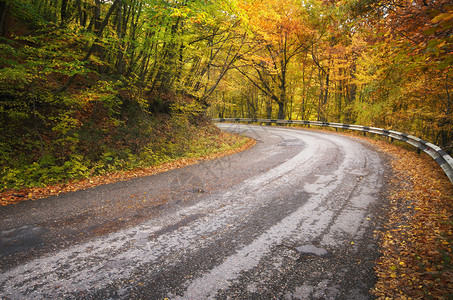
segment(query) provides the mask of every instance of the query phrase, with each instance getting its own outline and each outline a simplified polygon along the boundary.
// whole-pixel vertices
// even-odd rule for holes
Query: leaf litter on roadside
[[[389,156],[393,174],[387,179],[388,183],[386,194],[389,203],[384,207],[385,215],[381,216],[384,229],[375,232],[380,237],[381,257],[376,263],[375,269],[377,280],[375,287],[371,292],[377,299],[453,299],[453,186],[439,165],[430,157],[426,154],[417,154],[414,148],[406,148],[405,144],[390,143],[382,137],[371,138],[365,137],[356,132],[347,132],[342,134],[363,140],[375,146]]]
[[[441,299],[451,299],[453,295],[453,259],[452,246],[453,234],[452,230],[453,214],[453,186],[439,166],[427,154],[417,155],[415,151],[402,148],[381,140],[367,140],[377,146],[392,157],[391,163],[394,174],[390,180],[388,189],[389,203],[386,209],[385,223],[384,229],[377,232],[381,239],[381,256],[376,265],[376,274],[378,278],[375,288],[372,292],[378,299],[418,299],[422,298]]]
[[[136,169],[125,171],[120,171],[100,176],[97,176],[43,187],[27,188],[16,190],[5,190],[0,193],[0,206],[6,206],[29,200],[36,200],[69,192],[72,192],[97,186],[126,180],[134,178],[152,175],[198,163],[202,161],[210,160],[243,151],[249,148],[255,144],[255,140],[249,139],[241,136],[222,134],[223,144],[227,146],[221,151],[214,151],[210,154],[199,156],[182,158],[161,164],[152,166],[145,168]]]

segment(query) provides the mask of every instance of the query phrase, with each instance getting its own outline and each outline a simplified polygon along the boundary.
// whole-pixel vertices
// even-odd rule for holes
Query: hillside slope
[[[101,11],[96,11],[90,22],[95,23],[83,26],[72,16],[59,21],[55,14],[60,3],[56,4],[53,11],[39,1],[12,1],[0,1],[0,108],[0,183],[0,191],[40,186],[109,173],[119,170],[126,170],[145,167],[187,156],[203,155],[223,147],[220,132],[204,115],[205,107],[197,98],[172,88],[165,88],[162,82],[150,82],[137,80],[137,70],[118,71],[118,61],[111,59],[112,53],[108,47],[107,35],[100,33],[114,30],[121,11],[96,1]],[[224,142],[233,147],[238,140],[231,139]],[[91,7],[82,13],[92,13]]]

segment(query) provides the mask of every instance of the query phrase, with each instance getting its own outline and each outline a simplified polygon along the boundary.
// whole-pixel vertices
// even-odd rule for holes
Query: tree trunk
[[[276,118],[280,119],[284,119],[285,117],[285,102],[279,101],[278,104],[278,109],[279,107],[278,113],[278,117]]]
[[[325,87],[325,91],[324,95],[323,104],[326,105],[328,101],[329,87],[329,70],[327,70],[326,76]]]
[[[272,100],[270,99],[267,104],[267,119],[271,119],[272,117]]]
[[[96,34],[98,34],[101,28],[101,1],[99,0],[95,0],[95,4],[93,13],[94,19],[94,29]]]
[[[6,2],[0,0],[0,36],[2,37],[6,37],[6,19],[7,14],[8,6]]]
[[[322,77],[322,73],[323,72],[319,71],[320,93],[318,98],[317,113],[317,121],[323,121],[322,110],[322,104],[324,97],[324,82]]]
[[[351,83],[347,86],[348,94],[348,98],[347,96],[348,101],[346,109],[345,118],[346,123],[352,123],[351,114],[351,110],[348,106],[356,101],[357,95],[357,86],[355,83]],[[354,82],[356,78],[356,67],[355,58],[354,56],[354,61],[350,69],[352,81]]]
[[[68,0],[61,0],[61,8],[60,12],[61,20],[61,26],[64,26],[66,23],[68,16],[68,9],[67,11]]]
[[[96,39],[93,43],[88,52],[81,60],[82,61],[87,61],[91,55],[91,54],[95,53],[97,47],[97,43],[99,43],[101,37],[104,29],[107,25],[111,15],[118,4],[120,0],[115,0],[106,15],[102,23],[100,24]],[[77,74],[74,74],[74,75],[70,77],[64,85],[55,91],[53,92],[57,94],[65,91],[73,82]],[[98,1],[100,0],[95,0]]]
[[[124,62],[123,57],[124,55],[122,47],[124,46],[123,41],[123,19],[122,13],[123,13],[122,1],[120,0],[119,2],[118,9],[118,13],[117,11],[118,17],[117,32],[118,40],[117,63],[117,71],[118,75],[122,75],[124,71]],[[128,24],[124,24],[126,27],[127,25]]]
[[[287,92],[286,77],[287,73],[286,72],[286,67],[287,65],[283,60],[281,64],[282,69],[281,74],[280,94],[280,98],[279,101],[277,101],[279,109],[278,114],[278,119],[284,119],[285,117],[285,108],[287,100]]]

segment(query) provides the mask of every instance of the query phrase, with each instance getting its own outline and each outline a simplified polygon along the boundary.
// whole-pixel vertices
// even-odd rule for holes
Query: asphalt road
[[[379,226],[387,169],[385,159],[371,147],[357,140],[333,134],[282,128],[221,124],[222,128],[255,138],[258,142],[253,148],[241,153],[181,169],[31,202],[0,208],[0,299],[7,299],[261,299],[371,299],[369,291],[374,285],[373,261],[378,257],[377,240],[372,232]]]

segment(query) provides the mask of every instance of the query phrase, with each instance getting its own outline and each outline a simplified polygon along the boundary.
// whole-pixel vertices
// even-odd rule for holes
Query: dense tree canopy
[[[251,54],[245,55],[230,77],[229,96],[225,96],[225,90],[214,100],[210,111],[213,116],[228,116],[280,118],[284,117],[355,123],[397,130],[424,137],[452,152],[453,124],[451,90],[451,80],[453,7],[446,1],[347,1],[292,1],[256,3],[249,1],[242,3],[245,29],[248,34],[248,43],[255,45]],[[241,76],[247,78],[249,82],[241,86]],[[257,87],[251,90],[250,84]]]
[[[38,172],[44,166],[54,166],[57,173],[62,171],[85,175],[123,160],[142,159],[159,150],[152,145],[172,138],[162,133],[183,131],[187,122],[195,127],[207,115],[214,117],[255,117],[305,119],[346,122],[397,130],[424,137],[451,152],[453,148],[453,111],[451,81],[453,6],[447,1],[365,0],[303,0],[267,1],[203,0],[0,0],[0,121],[2,130],[0,149],[3,182],[9,182],[24,172],[18,165],[29,165],[28,173],[43,176],[52,176]],[[165,142],[166,148],[172,148],[171,143]]]

